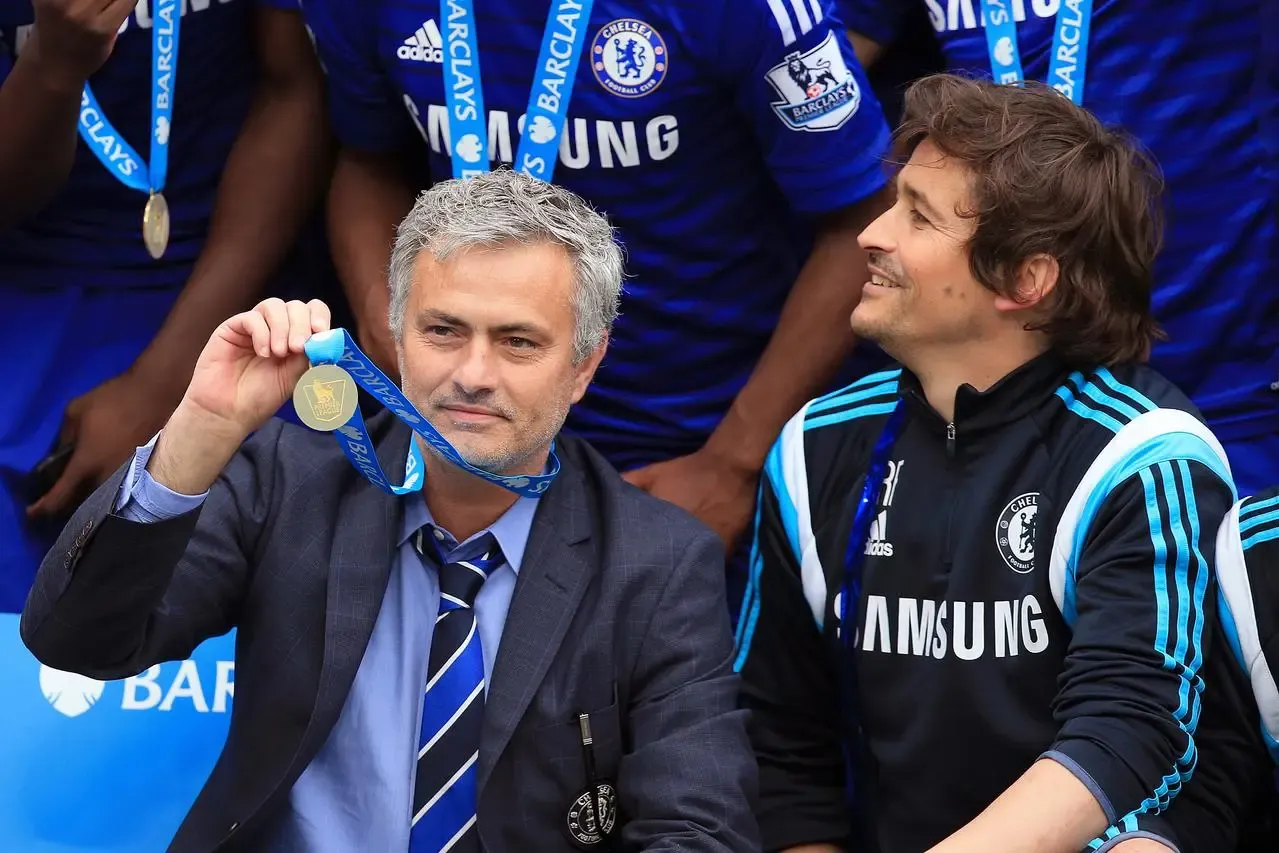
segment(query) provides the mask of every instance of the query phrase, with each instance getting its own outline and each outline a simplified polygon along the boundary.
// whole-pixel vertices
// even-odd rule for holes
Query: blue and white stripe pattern
[[[1178,702],[1171,714],[1186,738],[1185,749],[1148,797],[1090,845],[1095,851],[1122,835],[1140,831],[1139,817],[1164,810],[1192,775],[1198,757],[1193,737],[1201,710],[1204,606],[1211,568],[1200,547],[1199,517],[1190,463],[1197,463],[1216,473],[1234,492],[1229,467],[1220,443],[1200,421],[1184,411],[1160,408],[1138,389],[1120,381],[1105,367],[1090,374],[1073,372],[1056,394],[1073,414],[1105,428],[1114,435],[1092,463],[1067,504],[1054,535],[1050,566],[1050,582],[1055,600],[1066,623],[1073,626],[1076,618],[1075,581],[1085,542],[1103,505],[1116,488],[1137,475],[1143,488],[1153,554],[1152,586],[1156,600],[1155,653],[1178,682]]]
[[[823,5],[828,0],[767,0],[767,4],[773,15],[785,46],[790,46],[813,29],[824,18]]]
[[[1279,764],[1279,687],[1274,674],[1279,671],[1279,660],[1268,660],[1257,614],[1258,605],[1265,606],[1264,595],[1259,599],[1253,586],[1251,568],[1253,572],[1279,572],[1279,564],[1264,565],[1260,545],[1279,539],[1279,494],[1246,498],[1235,505],[1224,521],[1217,537],[1216,562],[1219,582],[1223,628],[1236,659],[1249,679],[1259,711],[1262,735],[1274,760]],[[1264,549],[1268,556],[1279,552],[1273,549]]]
[[[800,572],[804,595],[819,629],[823,626],[827,593],[826,576],[817,551],[810,510],[808,475],[805,454],[805,435],[811,431],[864,418],[890,414],[897,401],[901,369],[896,369],[868,375],[844,388],[809,402],[788,422],[766,459],[756,514],[748,580],[737,629],[735,670],[740,672],[747,660],[760,609],[760,580],[763,564],[759,541],[760,521],[758,506],[762,505],[765,489],[770,489],[775,497],[784,530]]]
[[[477,763],[484,706],[485,680],[483,657],[474,609],[475,598],[490,572],[502,565],[504,559],[495,538],[490,534],[477,541],[484,555],[475,560],[442,561],[431,539],[418,530],[414,546],[424,557],[440,564],[440,608],[432,638],[416,765],[409,852],[414,853],[476,853],[479,848],[477,827]]]

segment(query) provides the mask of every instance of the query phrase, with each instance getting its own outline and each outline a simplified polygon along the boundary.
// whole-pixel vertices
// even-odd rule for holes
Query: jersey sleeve
[[[330,113],[334,129],[342,144],[351,148],[372,151],[389,151],[400,147],[410,129],[405,111],[379,61],[376,28],[378,3],[346,0],[305,0],[303,7],[304,20],[313,37],[320,62],[326,73]]]
[[[920,0],[835,0],[835,6],[847,29],[865,36],[886,47],[896,40],[905,19],[912,6]]]
[[[1201,714],[1204,688],[1203,667],[1214,632],[1213,538],[1234,497],[1231,487],[1216,471],[1199,461],[1177,458],[1141,467],[1108,490],[1078,527],[1079,544],[1071,545],[1062,612],[1073,632],[1053,710],[1060,729],[1047,755],[1074,773],[1096,797],[1113,827],[1136,829],[1143,818],[1166,811],[1195,771],[1197,760],[1196,730]]]
[[[756,811],[766,851],[784,850],[795,845],[826,842],[842,844],[850,833],[838,711],[836,677],[801,577],[801,529],[806,524],[795,503],[807,500],[807,482],[803,452],[803,410],[786,427],[768,457],[761,480],[750,560],[750,574],[739,620],[735,667],[743,678],[742,702],[751,712],[750,735],[759,766],[760,792]],[[814,596],[820,614],[825,606],[824,596]]]
[[[721,82],[731,93],[736,109],[746,119],[773,178],[794,210],[804,214],[824,214],[855,204],[880,190],[888,182],[884,159],[889,150],[890,134],[884,115],[829,0],[745,0],[729,3],[715,27],[722,30],[724,21],[732,21],[732,34],[726,33],[712,50]]]
[[[1262,734],[1274,760],[1279,764],[1279,486],[1238,502],[1227,515],[1217,539],[1217,563],[1226,636],[1234,656],[1248,678],[1261,719]]]

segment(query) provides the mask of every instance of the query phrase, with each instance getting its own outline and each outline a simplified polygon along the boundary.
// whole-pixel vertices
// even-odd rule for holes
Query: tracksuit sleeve
[[[1074,630],[1053,711],[1061,729],[1047,755],[1072,771],[1097,798],[1112,825],[1139,827],[1141,817],[1166,810],[1194,771],[1197,759],[1195,736],[1205,684],[1201,673],[1215,620],[1206,618],[1215,595],[1213,539],[1233,499],[1229,486],[1199,462],[1173,460],[1145,467],[1114,488],[1093,514],[1065,582],[1064,614]]]
[[[826,842],[842,844],[850,833],[839,725],[836,674],[801,579],[797,525],[801,523],[793,501],[807,499],[806,494],[793,494],[785,470],[783,445],[788,439],[802,441],[802,436],[788,436],[794,422],[771,453],[761,480],[747,589],[739,620],[736,666],[743,678],[742,701],[751,712],[749,731],[759,767],[760,794],[757,812],[766,852],[802,844]]]

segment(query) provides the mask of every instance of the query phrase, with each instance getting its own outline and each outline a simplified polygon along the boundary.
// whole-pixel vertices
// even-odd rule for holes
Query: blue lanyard
[[[860,728],[860,711],[857,693],[856,634],[855,623],[861,594],[863,570],[871,525],[876,514],[879,491],[887,475],[889,458],[902,429],[905,410],[904,402],[899,398],[873,448],[846,548],[839,611],[840,638],[848,655],[844,695],[847,706],[845,712],[856,727]],[[856,807],[854,770],[859,744],[846,741],[844,747],[846,779],[846,794],[850,807]]]
[[[575,81],[577,68],[594,0],[554,0],[549,12],[515,159],[515,169],[545,181],[551,181],[557,161],[560,137]],[[447,26],[443,66],[453,178],[470,178],[488,170],[487,116],[484,106],[473,0],[441,0],[441,20]]]
[[[465,461],[443,435],[439,433],[403,394],[397,386],[368,359],[344,329],[339,328],[313,335],[304,346],[311,365],[334,364],[342,368],[362,387],[448,461],[474,475],[525,497],[536,497],[544,493],[560,470],[560,463],[552,447],[550,472],[542,475],[506,476],[482,470]],[[355,467],[378,488],[397,496],[419,491],[423,487],[425,471],[421,452],[416,441],[410,442],[403,485],[392,485],[382,470],[358,406],[348,422],[333,432],[343,450]]]
[[[1054,22],[1054,36],[1051,50],[1047,82],[1078,105],[1082,105],[1086,80],[1087,56],[1093,0],[1059,0],[1060,6]],[[1010,0],[981,0],[992,77],[999,83],[1018,83],[1024,80],[1017,33]]]
[[[166,182],[181,23],[180,0],[152,0],[152,39],[150,151],[150,169],[107,118],[88,83],[83,87],[78,133],[103,164],[120,182],[133,189],[152,194],[161,194]]]

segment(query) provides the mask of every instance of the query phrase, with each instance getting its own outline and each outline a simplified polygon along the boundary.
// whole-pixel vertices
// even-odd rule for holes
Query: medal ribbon
[[[863,570],[872,522],[876,513],[879,492],[887,473],[889,458],[902,429],[905,412],[904,402],[899,398],[872,451],[845,552],[844,571],[839,603],[840,638],[847,653],[848,665],[842,691],[850,732],[860,731],[856,657],[856,621],[861,592]],[[854,766],[861,746],[860,739],[845,743],[846,791],[850,804],[854,804]]]
[[[133,189],[152,194],[162,193],[166,182],[181,23],[181,5],[179,0],[152,0],[152,47],[150,153],[150,169],[107,118],[88,83],[83,88],[78,132],[86,144],[103,164],[120,182]]]
[[[1051,50],[1047,82],[1078,105],[1082,104],[1086,79],[1087,56],[1093,0],[1059,0],[1060,5],[1054,21],[1054,36]],[[1016,27],[1009,0],[981,0],[991,70],[994,80],[999,83],[1020,83],[1024,78]]]
[[[575,81],[577,69],[594,0],[552,0],[515,158],[515,169],[550,183],[558,160],[559,141]],[[447,24],[443,66],[453,178],[470,178],[488,170],[487,116],[484,105],[473,0],[441,0],[441,20]]]
[[[550,458],[551,470],[547,474],[510,476],[491,473],[471,465],[455,449],[417,410],[396,385],[362,352],[344,329],[339,328],[315,334],[305,343],[305,351],[311,365],[334,364],[346,371],[355,381],[448,461],[472,474],[524,497],[538,497],[548,488],[560,469],[560,462],[552,447]],[[350,419],[333,433],[351,463],[375,486],[396,496],[418,491],[423,487],[425,470],[421,453],[416,441],[410,441],[403,485],[392,485],[381,467],[358,406]]]

